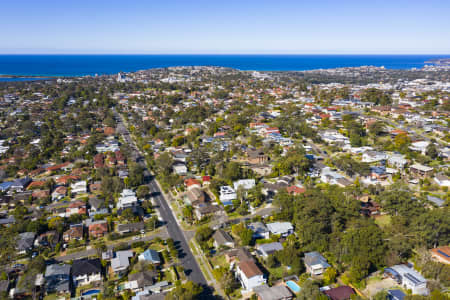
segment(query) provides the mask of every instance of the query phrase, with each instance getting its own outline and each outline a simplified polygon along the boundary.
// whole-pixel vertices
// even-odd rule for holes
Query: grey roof
[[[17,247],[19,250],[26,250],[32,247],[35,237],[36,236],[34,232],[25,232],[20,234],[19,233],[19,238],[18,242]]]
[[[90,206],[97,210],[98,209],[103,207],[104,205],[104,200],[96,197],[91,197],[93,198],[89,198],[89,202]]]
[[[129,258],[133,256],[133,252],[129,250],[125,250],[127,251],[117,251],[116,253],[116,257],[111,260],[111,266],[113,270],[119,270],[117,269],[127,268],[129,265]]]
[[[139,231],[144,229],[145,227],[145,226],[144,222],[137,222],[137,223],[119,224],[118,223],[117,230],[118,232],[135,231]]]
[[[268,255],[273,253],[277,251],[283,250],[283,247],[281,243],[277,242],[273,242],[273,243],[262,244],[258,245],[258,250]]]
[[[305,256],[304,261],[306,265],[311,266],[320,264],[321,265],[325,268],[331,267],[330,266],[327,262],[327,261],[319,252],[313,251],[315,252],[311,252],[305,253]]]
[[[263,285],[254,288],[255,293],[258,295],[261,300],[276,300],[288,298],[293,297],[292,293],[289,290],[286,286],[282,285],[275,286],[271,287],[266,286],[268,285]]]
[[[73,268],[72,272],[73,276],[78,276],[85,275],[96,274],[101,272],[101,264],[100,259],[96,258],[97,259],[82,259],[73,261],[72,270]]]
[[[267,224],[267,228],[274,234],[280,234],[285,233],[291,230],[293,230],[293,227],[291,223],[289,222],[273,222],[275,223],[271,223]]]
[[[69,276],[70,274],[71,266],[67,264],[60,265],[58,264],[55,264],[47,266],[45,273],[45,277],[48,277],[58,275],[65,275]]]
[[[141,288],[149,286],[151,286],[155,283],[155,279],[153,279],[157,276],[156,272],[152,271],[144,271],[142,272],[136,273],[128,275],[128,281],[137,281],[138,287]]]
[[[437,197],[431,196],[428,195],[427,198],[428,201],[432,202],[438,206],[440,207],[444,205],[445,201],[442,199]]]
[[[220,229],[214,233],[213,238],[219,245],[223,245],[227,243],[232,243],[234,242],[232,237],[226,232]]]

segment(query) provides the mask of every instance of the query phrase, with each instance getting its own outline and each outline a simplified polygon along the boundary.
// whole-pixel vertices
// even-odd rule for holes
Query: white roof
[[[255,184],[255,179],[240,179],[242,180],[235,181],[233,184],[235,190],[236,190],[240,187],[238,186],[243,186],[241,187],[247,190],[250,189],[254,187],[256,183]]]
[[[271,223],[267,224],[267,228],[270,229],[268,230],[274,234],[282,234],[294,229],[291,223],[289,222],[273,222],[275,223]]]

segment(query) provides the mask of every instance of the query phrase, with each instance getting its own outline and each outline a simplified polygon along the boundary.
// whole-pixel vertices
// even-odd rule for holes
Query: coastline
[[[408,54],[380,55],[363,55],[341,54],[337,55],[313,54],[298,55],[290,54],[263,54],[253,55],[249,54],[231,55],[220,54],[216,55],[191,54],[181,55],[170,54],[166,55],[110,54],[46,54],[27,55],[19,54],[9,55],[0,53],[0,78],[34,78],[38,79],[51,78],[111,75],[121,72],[136,72],[142,70],[173,67],[182,67],[207,66],[231,68],[243,71],[253,71],[270,72],[285,71],[298,72],[325,69],[332,69],[358,67],[366,66],[383,67],[387,69],[402,70],[420,69],[427,65],[434,66],[447,66],[440,63],[450,61],[450,54],[434,55],[412,55]]]

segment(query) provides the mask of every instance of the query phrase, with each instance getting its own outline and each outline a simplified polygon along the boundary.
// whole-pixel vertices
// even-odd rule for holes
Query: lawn
[[[391,216],[389,215],[384,215],[380,216],[375,219],[375,223],[379,226],[383,228],[387,226],[391,223]]]
[[[213,267],[213,268],[220,267],[228,268],[229,266],[229,265],[226,260],[225,255],[218,255],[211,258],[210,257],[210,262]]]

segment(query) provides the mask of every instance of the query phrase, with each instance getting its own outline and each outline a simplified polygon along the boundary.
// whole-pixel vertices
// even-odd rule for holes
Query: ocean
[[[128,72],[154,68],[177,66],[216,66],[229,67],[244,70],[271,71],[299,71],[325,68],[354,67],[366,65],[381,66],[391,69],[401,69],[422,68],[427,60],[439,58],[450,58],[450,55],[0,55],[0,74],[26,76],[74,76],[112,74],[120,72]]]

